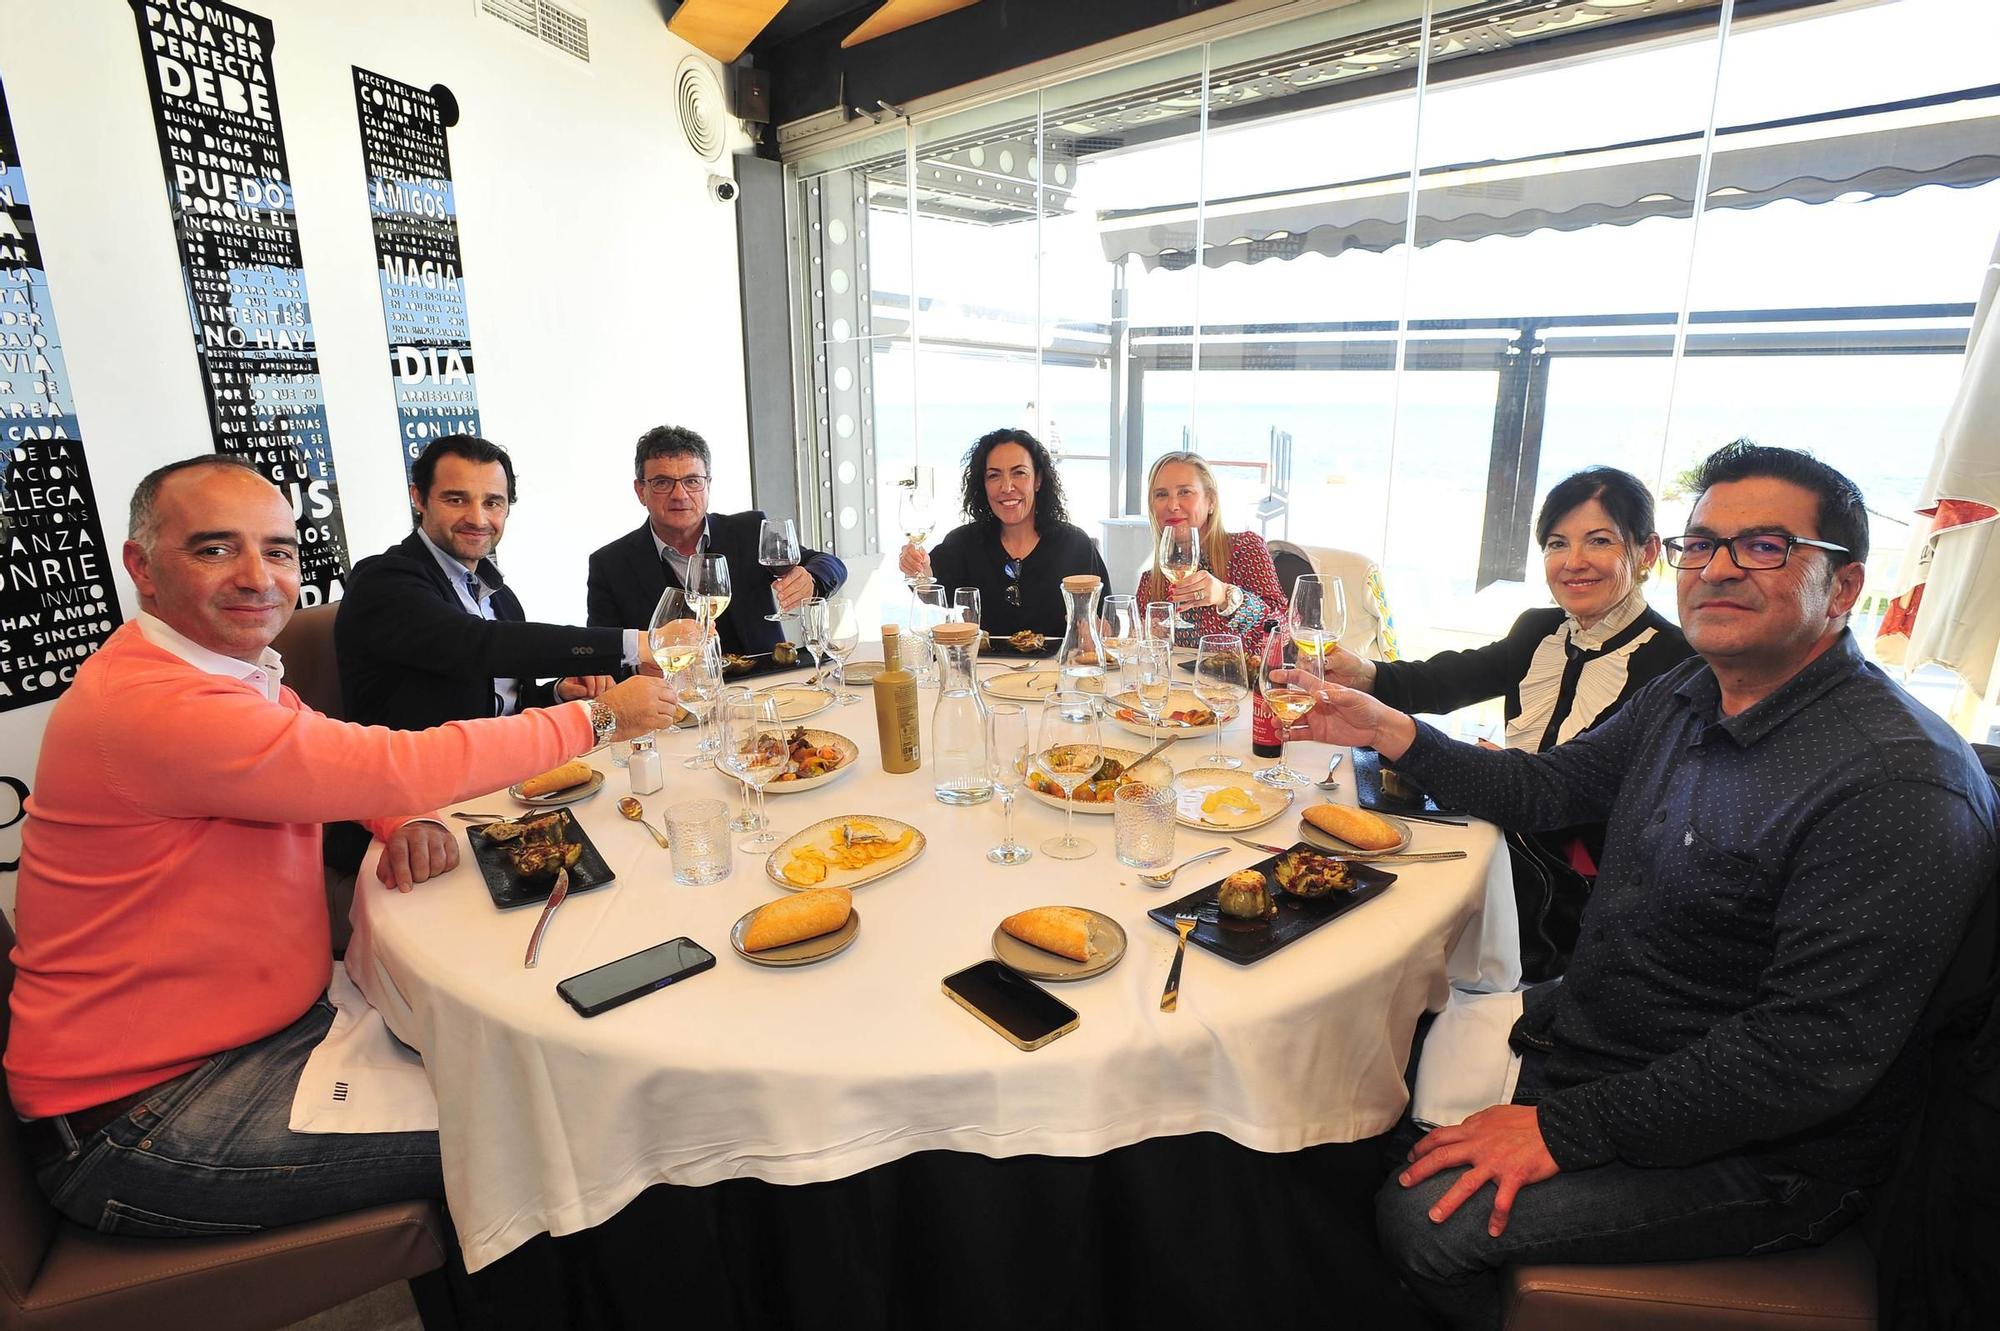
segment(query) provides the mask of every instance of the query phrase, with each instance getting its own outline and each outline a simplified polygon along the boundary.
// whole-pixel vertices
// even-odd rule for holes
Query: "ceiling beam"
[[[669,29],[704,53],[725,64],[733,63],[785,5],[786,0],[686,0],[668,23]]]
[[[841,49],[848,49],[874,39],[915,25],[940,15],[969,7],[980,0],[888,0],[884,5],[845,37],[840,43]]]

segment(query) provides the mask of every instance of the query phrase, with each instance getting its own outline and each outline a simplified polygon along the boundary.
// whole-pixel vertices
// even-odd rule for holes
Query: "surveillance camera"
[[[712,198],[721,203],[730,203],[735,201],[740,191],[736,182],[729,177],[717,174],[710,174],[707,179],[708,190]]]

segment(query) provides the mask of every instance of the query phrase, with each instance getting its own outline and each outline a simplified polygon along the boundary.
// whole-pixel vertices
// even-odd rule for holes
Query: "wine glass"
[[[1172,642],[1174,637],[1174,608],[1170,601],[1147,602],[1142,609],[1140,637]]]
[[[1215,751],[1204,761],[1203,766],[1228,770],[1240,768],[1242,759],[1222,753],[1222,726],[1237,715],[1249,692],[1249,673],[1244,641],[1239,634],[1203,635],[1197,646],[1195,692],[1198,698],[1216,714]]]
[[[728,824],[729,830],[743,832],[756,831],[767,826],[768,822],[752,804],[750,786],[746,783],[739,783],[740,804],[737,811]],[[752,700],[755,691],[748,685],[732,685],[724,688],[719,697],[720,705],[725,706],[732,702]],[[729,773],[718,754],[713,761],[718,770]]]
[[[1157,567],[1168,583],[1177,584],[1200,568],[1201,560],[1199,534],[1191,523],[1163,525],[1158,545]],[[1174,612],[1171,626],[1176,629],[1193,627],[1192,623]]]
[[[980,588],[974,587],[959,587],[952,592],[952,600],[955,613],[958,621],[977,625],[982,622],[982,605]]]
[[[853,601],[846,597],[826,598],[826,650],[834,661],[836,698],[840,704],[849,705],[859,701],[861,696],[846,689],[845,672],[847,660],[858,647],[860,640],[860,625],[858,612]]]
[[[914,478],[900,483],[903,492],[899,498],[897,520],[908,544],[921,551],[925,549],[929,537],[936,524],[936,512],[931,494]],[[913,587],[930,581],[929,575],[906,575],[905,582]]]
[[[1004,832],[1002,842],[985,853],[990,862],[1006,865],[1022,864],[1032,857],[1033,852],[1016,841],[1013,834],[1013,813],[1018,787],[1023,779],[1029,756],[1029,725],[1025,707],[1020,703],[996,702],[987,707],[987,774],[1002,803]]]
[[[820,684],[829,631],[827,598],[811,597],[801,604],[800,610],[802,643],[813,660],[814,670],[811,683]]]
[[[690,655],[682,651],[673,652],[675,660],[684,662],[676,673],[668,674],[668,681],[674,687],[681,706],[695,715],[698,724],[696,749],[683,763],[684,768],[694,769],[712,765],[720,741],[713,735],[709,721],[716,703],[721,697],[724,679],[720,642],[711,630],[701,640],[697,651]]]
[[[1134,595],[1112,594],[1103,598],[1100,607],[1099,635],[1101,644],[1107,656],[1106,664],[1108,668],[1119,668],[1126,654],[1141,635],[1141,612]]]
[[[1313,675],[1325,677],[1325,654],[1337,645],[1345,632],[1347,615],[1343,584],[1339,578],[1306,573],[1297,579],[1290,601],[1290,631],[1299,653],[1299,658]]]
[[[698,616],[690,597],[680,588],[670,586],[665,588],[652,616],[646,635],[646,649],[670,685],[674,687],[681,707],[695,716],[697,721],[697,755],[688,761],[689,766],[700,765],[700,742],[703,730],[703,713],[697,702],[712,701],[712,694],[706,699],[691,699],[683,678],[709,638],[709,628]]]
[[[1044,841],[1040,849],[1054,859],[1081,859],[1095,853],[1095,845],[1074,837],[1074,790],[1094,778],[1102,763],[1101,731],[1094,698],[1086,693],[1064,690],[1051,694],[1043,703],[1039,719],[1033,765],[1035,770],[1063,793],[1066,818],[1064,835]]]
[[[800,548],[793,519],[776,519],[767,517],[761,523],[758,541],[758,557],[760,565],[771,570],[774,583],[795,568],[800,562]],[[764,619],[769,622],[781,622],[786,616],[782,610],[775,610],[775,594],[774,590],[774,613],[765,614]]]
[[[1138,641],[1125,655],[1120,672],[1124,685],[1136,698],[1149,723],[1151,744],[1157,745],[1159,741],[1158,731],[1162,713],[1172,689],[1170,644],[1151,639]]]
[[[731,602],[732,593],[731,581],[727,559],[723,555],[703,553],[694,557],[689,566],[689,586],[687,590],[690,604],[694,607],[697,617],[713,627]]]
[[[915,639],[914,654],[906,649],[904,663],[916,676],[919,687],[933,687],[939,682],[931,631],[936,625],[949,621],[950,613],[947,588],[933,582],[920,582],[912,586],[912,603],[909,626],[910,636]]]
[[[788,727],[778,719],[774,700],[753,695],[725,698],[720,709],[723,731],[722,761],[729,773],[756,790],[760,825],[765,827],[739,844],[746,851],[765,850],[777,843],[776,835],[768,829],[768,820],[764,815],[765,785],[790,767]]]
[[[1262,783],[1279,786],[1305,782],[1308,778],[1288,767],[1285,761],[1285,747],[1290,728],[1312,710],[1315,701],[1312,693],[1299,680],[1301,647],[1289,632],[1272,631],[1268,637],[1261,656],[1259,678],[1263,698],[1276,717],[1280,727],[1278,760],[1274,765],[1258,770],[1254,775]]]

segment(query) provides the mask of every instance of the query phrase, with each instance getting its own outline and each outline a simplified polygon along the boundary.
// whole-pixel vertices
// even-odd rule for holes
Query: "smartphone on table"
[[[560,981],[556,992],[584,1017],[593,1017],[643,995],[668,986],[712,968],[717,960],[713,954],[687,937],[679,937]]]
[[[984,960],[946,977],[942,983],[943,993],[1021,1050],[1034,1050],[1077,1028],[1080,1020],[1076,1011],[1041,987],[996,960]]]

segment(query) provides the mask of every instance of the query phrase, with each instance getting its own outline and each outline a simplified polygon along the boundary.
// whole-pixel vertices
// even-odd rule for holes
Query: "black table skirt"
[[[1328,1145],[1290,1154],[1260,1154],[1210,1133],[1141,1143],[1097,1157],[996,1159],[931,1151],[837,1182],[792,1187],[738,1179],[700,1188],[656,1185],[605,1224],[583,1234],[534,1240],[473,1276],[454,1275],[449,1282],[459,1325],[471,1328],[614,1328],[959,1329],[1222,1328],[1392,1328],[1422,1324],[1384,1269],[1372,1222],[1372,1196],[1385,1170],[1376,1142]]]

